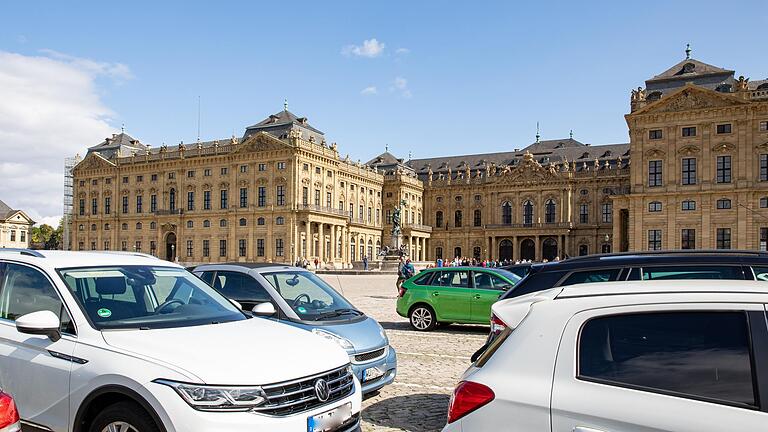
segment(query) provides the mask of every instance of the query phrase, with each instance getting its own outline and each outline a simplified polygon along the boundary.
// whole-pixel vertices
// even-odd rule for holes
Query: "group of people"
[[[470,259],[466,257],[456,257],[452,260],[444,260],[440,258],[437,259],[434,265],[436,267],[457,267],[462,266],[485,267],[491,268],[509,266],[509,265],[518,264],[532,263],[532,260],[521,260],[513,261],[508,259],[498,260],[486,259],[482,260],[475,258]],[[559,261],[559,257],[555,257],[553,261]],[[545,258],[542,262],[549,262]]]

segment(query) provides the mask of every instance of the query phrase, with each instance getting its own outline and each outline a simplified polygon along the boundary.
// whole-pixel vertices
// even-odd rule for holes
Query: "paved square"
[[[469,358],[484,342],[488,332],[488,326],[456,325],[439,328],[433,332],[423,333],[411,330],[408,320],[396,314],[396,275],[322,275],[323,279],[332,285],[357,307],[378,321],[384,327],[392,345],[398,352],[398,374],[394,383],[382,389],[380,393],[363,401],[363,432],[382,431],[406,431],[425,432],[441,430],[445,423],[450,395],[461,375],[470,363]]]

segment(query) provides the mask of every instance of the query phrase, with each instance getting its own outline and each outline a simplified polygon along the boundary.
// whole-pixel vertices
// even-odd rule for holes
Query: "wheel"
[[[419,331],[431,331],[436,327],[437,323],[436,316],[432,308],[426,305],[416,305],[411,311],[409,315],[410,319],[410,323],[413,328]]]
[[[134,402],[125,401],[116,403],[107,407],[95,417],[88,432],[159,432],[159,429],[151,417],[141,406]]]

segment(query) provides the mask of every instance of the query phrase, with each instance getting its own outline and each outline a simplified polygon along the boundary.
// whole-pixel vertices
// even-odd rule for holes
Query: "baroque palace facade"
[[[122,132],[93,147],[73,171],[75,206],[72,229],[76,249],[107,249],[149,252],[166,259],[187,262],[248,261],[293,262],[300,257],[343,268],[365,256],[374,259],[381,248],[390,245],[392,209],[401,207],[403,240],[415,260],[424,261],[457,256],[498,259],[550,260],[568,256],[631,250],[703,248],[768,249],[768,81],[750,81],[729,71],[695,60],[687,51],[685,59],[632,92],[630,113],[625,116],[629,129],[630,143],[591,145],[573,139],[539,140],[523,148],[496,153],[404,160],[386,152],[361,165],[340,156],[336,144],[327,144],[323,133],[285,109],[246,129],[242,138],[151,148]]]

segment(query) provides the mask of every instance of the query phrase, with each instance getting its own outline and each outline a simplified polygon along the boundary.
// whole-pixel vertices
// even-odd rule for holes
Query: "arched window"
[[[241,226],[242,227],[247,225],[247,220],[244,218],[240,218],[239,221],[239,226]]]
[[[545,223],[555,223],[556,215],[556,205],[554,199],[548,199],[545,204]]]
[[[454,250],[454,257],[462,257],[462,248],[460,247],[455,247]]]
[[[121,226],[122,231],[123,230],[127,230],[128,229],[128,225],[127,223],[123,223]]]
[[[441,211],[437,211],[435,217],[435,223],[436,227],[442,227],[443,225],[443,212]]]
[[[188,220],[187,223],[187,228],[193,228],[194,224],[192,220]]]
[[[104,226],[104,230],[110,230],[110,224],[108,223],[107,222]]]
[[[589,254],[589,248],[587,244],[580,244],[578,250],[578,255],[581,256],[585,256]]]
[[[137,222],[136,225],[136,230],[141,230],[143,226],[141,222]]]
[[[276,218],[276,225],[284,225],[284,217],[280,216]]]
[[[482,223],[482,217],[481,210],[478,209],[474,210],[473,226],[478,227],[480,227]]]
[[[462,227],[462,211],[460,210],[456,210],[455,213],[454,222],[454,226],[458,228],[461,227]]]
[[[171,211],[175,211],[176,207],[176,192],[174,188],[171,188],[169,194],[169,210]]]
[[[601,252],[604,254],[612,253],[611,252],[612,248],[610,243],[603,243],[601,248]]]
[[[91,230],[94,231],[96,231],[97,227],[96,229],[96,224],[92,224],[91,226]]]
[[[210,220],[204,220],[203,223],[203,227],[207,228],[210,227]]]
[[[84,226],[85,225],[81,224],[78,226],[78,230],[80,231],[84,231]]]
[[[260,216],[257,220],[257,225],[263,226],[264,224],[265,226],[265,218],[261,217]]]
[[[443,248],[441,247],[436,247],[435,250],[435,258],[438,259],[442,259],[443,257]]]
[[[226,227],[227,225],[227,220],[225,219],[221,219],[220,222],[220,227]]]
[[[477,246],[476,245],[473,249],[473,258],[479,260],[481,255],[481,247]]]
[[[523,204],[523,224],[530,227],[533,223],[534,209],[533,204],[530,200],[526,200]]]
[[[153,230],[157,228],[157,226],[156,222],[151,222],[150,225],[150,229],[152,229]]]
[[[368,244],[367,255],[369,259],[372,259],[373,255],[373,243],[371,239],[369,239]]]
[[[506,225],[510,225],[512,222],[512,206],[510,202],[504,202],[502,205],[502,223]]]

